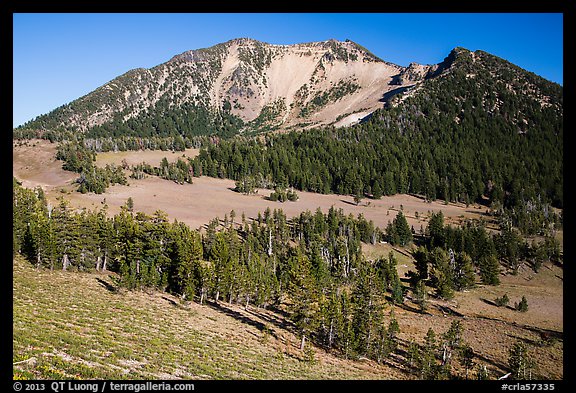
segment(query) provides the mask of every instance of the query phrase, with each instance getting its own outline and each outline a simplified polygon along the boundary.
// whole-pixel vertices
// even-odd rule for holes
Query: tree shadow
[[[244,315],[239,312],[226,307],[219,303],[212,301],[207,301],[205,304],[215,310],[223,313],[243,323],[245,323],[256,328],[263,333],[266,329],[271,336],[278,338],[274,332],[267,329],[265,324],[261,322],[252,319]]]
[[[360,206],[356,204],[356,203],[345,200],[344,199],[340,199],[341,202],[354,206]]]
[[[492,358],[486,356],[482,354],[475,351],[474,353],[474,357],[479,360],[496,368],[501,371],[506,372],[508,369],[508,365],[504,363],[498,361]]]
[[[439,304],[434,304],[434,308],[435,307],[444,314],[446,314],[459,317],[461,318],[465,317],[465,315],[456,311],[452,308],[448,306],[444,306]]]
[[[180,307],[178,303],[173,300],[168,298],[164,296],[160,297],[164,300],[165,300],[171,304],[171,305],[176,307]]]
[[[406,311],[412,312],[423,315],[432,315],[432,314],[424,310],[423,312],[420,308],[409,305],[405,303],[400,303],[402,304],[395,304],[396,306],[401,308]]]
[[[494,301],[489,299],[483,298],[481,296],[480,300],[487,304],[492,306],[499,307]]]
[[[115,286],[100,278],[96,278],[96,279],[100,285],[107,289],[109,292],[113,292],[113,293],[117,292],[117,288]]]
[[[398,349],[393,353],[392,353],[382,360],[379,364],[387,367],[394,368],[403,373],[412,374],[417,374],[414,368],[402,362],[402,355],[398,353]],[[396,359],[396,357],[400,357],[400,359]]]
[[[286,320],[280,320],[282,319],[272,317],[272,316],[257,312],[250,310],[245,310],[249,313],[253,315],[270,323],[278,328],[294,333],[293,328],[293,324]]]
[[[527,344],[534,346],[541,346],[541,341],[525,337],[522,337],[514,334],[506,333],[507,336],[511,338],[518,340],[516,341],[521,341]]]
[[[544,340],[554,339],[558,340],[563,341],[563,332],[543,328],[539,328],[534,326],[526,325],[522,325],[522,328],[526,329],[532,332],[539,334],[541,339]]]

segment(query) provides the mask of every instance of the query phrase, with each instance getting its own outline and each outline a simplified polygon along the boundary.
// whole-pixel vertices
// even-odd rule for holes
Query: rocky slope
[[[184,135],[178,122],[180,118],[209,118],[220,119],[209,124],[207,128],[231,124],[236,131],[283,130],[329,124],[350,125],[383,106],[385,99],[436,74],[439,65],[429,66],[412,63],[407,68],[383,61],[361,46],[349,40],[342,42],[334,40],[292,45],[273,45],[246,38],[232,40],[209,48],[187,51],[151,69],[133,69],[86,95],[24,125],[28,129],[75,129],[85,132],[98,127],[105,127],[97,133],[106,134],[114,125],[133,124],[127,128],[155,128],[151,133],[163,133],[156,124],[167,118],[175,119],[172,127]]]

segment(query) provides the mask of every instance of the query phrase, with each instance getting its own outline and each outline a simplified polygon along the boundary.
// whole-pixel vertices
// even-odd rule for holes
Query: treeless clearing
[[[33,140],[21,145],[16,141],[13,142],[13,176],[22,182],[24,187],[33,188],[41,186],[45,191],[57,187],[68,184],[79,176],[72,172],[62,170],[62,161],[56,160],[55,156],[57,148],[57,144],[44,140]]]
[[[231,190],[235,187],[234,181],[204,177],[194,178],[194,184],[179,185],[173,182],[153,177],[140,180],[129,179],[130,186],[114,186],[109,188],[105,194],[81,194],[74,191],[75,187],[70,183],[79,176],[72,172],[61,170],[62,162],[55,159],[56,145],[44,140],[35,140],[24,145],[13,147],[13,175],[27,187],[41,186],[47,193],[50,199],[54,199],[64,191],[70,193],[67,197],[74,207],[96,208],[105,199],[110,208],[111,214],[117,212],[130,196],[135,201],[135,209],[150,214],[157,210],[164,210],[171,219],[177,219],[197,228],[215,217],[222,218],[234,208],[239,218],[243,211],[247,217],[254,217],[268,207],[272,209],[282,209],[290,218],[303,211],[321,209],[325,213],[332,205],[356,216],[361,213],[367,218],[383,229],[396,215],[401,208],[416,231],[425,226],[427,213],[442,210],[448,221],[457,222],[464,218],[479,218],[484,211],[480,206],[471,205],[467,208],[461,204],[445,204],[439,201],[428,203],[416,197],[405,195],[394,195],[377,200],[363,199],[357,207],[351,196],[325,195],[298,191],[299,198],[298,202],[273,202],[265,199],[272,190],[260,189],[258,195],[242,195]],[[156,151],[136,151],[99,153],[95,165],[120,164],[124,159],[130,165],[146,162],[152,165],[159,165],[164,156],[171,162],[181,157],[193,157],[198,154],[199,149],[188,149],[184,152]]]
[[[158,210],[165,211],[170,219],[177,219],[196,229],[216,217],[222,218],[232,210],[236,211],[238,221],[244,212],[247,218],[256,217],[259,212],[264,212],[266,208],[283,210],[289,218],[295,216],[306,210],[315,211],[318,207],[325,213],[332,206],[354,216],[361,213],[368,219],[384,230],[389,221],[394,219],[401,207],[410,225],[417,231],[426,226],[428,212],[443,211],[447,222],[458,222],[465,218],[479,218],[484,211],[480,206],[471,205],[467,208],[461,204],[445,204],[440,201],[428,203],[417,197],[406,195],[387,196],[379,200],[363,199],[358,206],[354,202],[353,197],[333,194],[327,195],[305,192],[298,192],[299,200],[295,202],[273,202],[266,199],[272,190],[259,189],[257,195],[244,195],[233,191],[236,182],[226,179],[218,179],[206,177],[194,178],[194,183],[181,185],[174,182],[151,176],[141,180],[129,179],[130,186],[117,185],[108,188],[105,194],[82,194],[75,191],[76,186],[70,183],[79,176],[74,173],[62,170],[60,161],[54,159],[57,144],[52,144],[47,141],[33,141],[29,146],[14,146],[14,176],[27,187],[41,186],[52,202],[64,192],[69,192],[65,199],[70,200],[73,207],[93,209],[101,207],[104,202],[110,207],[110,213],[117,213],[129,197],[133,198],[135,210],[151,214]],[[96,163],[103,166],[108,163],[120,164],[124,158],[130,164],[136,164],[144,161],[157,166],[164,156],[170,161],[175,161],[183,155],[191,157],[198,153],[198,149],[189,149],[185,152],[140,151],[99,154]]]
[[[115,185],[109,188],[105,194],[82,194],[74,192],[67,196],[75,207],[85,207],[89,209],[100,206],[104,199],[109,206],[111,213],[117,212],[130,196],[134,200],[135,210],[151,214],[158,210],[166,212],[170,218],[185,222],[193,228],[198,228],[217,216],[221,219],[233,209],[239,218],[244,212],[247,218],[256,218],[259,212],[263,213],[267,209],[282,209],[289,218],[295,216],[306,210],[314,211],[319,207],[325,214],[331,206],[355,216],[362,213],[368,220],[373,220],[376,225],[384,229],[389,221],[393,220],[402,205],[409,224],[418,231],[421,225],[425,229],[427,220],[422,217],[418,220],[413,216],[416,210],[423,216],[429,211],[434,212],[441,210],[452,221],[457,221],[464,217],[480,217],[479,213],[454,205],[445,205],[437,202],[427,203],[416,197],[405,195],[397,195],[371,201],[368,207],[364,202],[359,206],[355,205],[351,196],[327,195],[305,192],[298,192],[299,200],[295,202],[273,202],[266,199],[272,190],[260,189],[258,195],[246,195],[234,192],[235,182],[231,180],[205,177],[194,178],[194,184],[186,184],[182,185],[155,177],[139,180],[129,179],[130,186]],[[47,193],[52,197],[59,193]]]
[[[176,162],[180,158],[184,159],[187,157],[193,158],[199,153],[199,149],[187,149],[183,152],[173,151],[150,150],[138,151],[101,152],[97,154],[96,165],[103,168],[106,164],[122,165],[121,164],[124,159],[128,165],[136,165],[145,162],[153,166],[159,166],[163,157],[167,157],[168,162]]]

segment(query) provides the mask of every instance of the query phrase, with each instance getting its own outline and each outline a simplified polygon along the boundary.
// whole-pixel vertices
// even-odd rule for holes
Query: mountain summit
[[[358,121],[384,105],[384,101],[393,95],[419,83],[431,75],[439,67],[412,63],[406,68],[382,60],[363,47],[349,40],[343,41],[331,40],[291,45],[274,45],[247,38],[239,38],[207,48],[186,51],[155,67],[148,69],[140,68],[129,71],[82,97],[26,124],[24,128],[41,129],[74,129],[95,134],[106,135],[118,126],[152,134],[165,132],[164,128],[183,129],[195,127],[195,133],[217,129],[232,132],[301,128],[327,124],[348,125]]]
[[[46,131],[68,130],[83,133],[89,137],[102,137],[128,135],[140,137],[178,135],[183,136],[253,134],[264,131],[303,129],[325,125],[348,126],[368,117],[381,108],[395,106],[417,92],[422,92],[446,75],[464,75],[462,83],[451,83],[450,93],[465,99],[462,87],[479,96],[470,105],[493,105],[484,109],[488,116],[509,101],[505,96],[521,95],[543,106],[552,106],[561,112],[561,87],[481,50],[473,52],[459,47],[452,50],[441,63],[433,65],[410,64],[404,67],[384,61],[353,41],[330,40],[292,45],[274,45],[247,38],[239,38],[207,48],[186,51],[155,67],[148,69],[140,68],[129,71],[84,96],[23,125],[19,130]],[[530,120],[519,114],[511,119],[522,130]]]

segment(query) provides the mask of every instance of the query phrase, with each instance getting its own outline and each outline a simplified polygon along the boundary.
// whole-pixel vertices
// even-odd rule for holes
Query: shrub
[[[507,306],[509,303],[509,299],[506,293],[503,296],[494,300],[496,304],[498,307]]]

